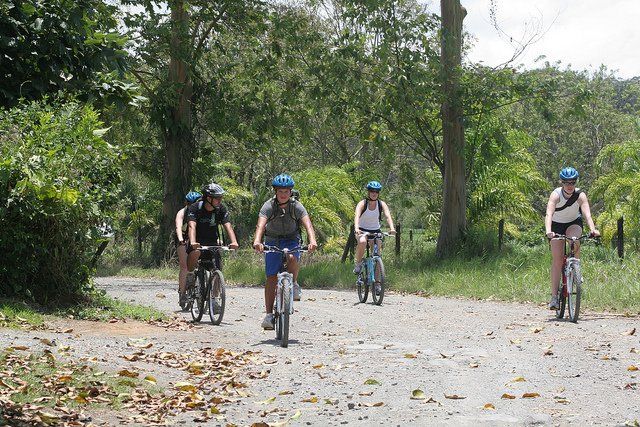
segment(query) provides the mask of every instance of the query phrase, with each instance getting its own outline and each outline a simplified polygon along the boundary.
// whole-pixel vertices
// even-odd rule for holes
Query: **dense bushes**
[[[33,103],[0,113],[0,218],[0,295],[31,298],[42,303],[75,299],[89,286],[91,261],[101,237],[99,229],[115,200],[115,190],[119,180],[118,169],[119,151],[101,138],[108,129],[102,129],[97,113],[89,107],[66,101],[64,105],[57,104]]]

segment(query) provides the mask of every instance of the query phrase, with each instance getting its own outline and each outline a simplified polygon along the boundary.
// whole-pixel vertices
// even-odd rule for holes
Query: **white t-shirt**
[[[381,227],[380,218],[379,203],[376,201],[374,210],[369,210],[369,200],[366,203],[366,209],[360,217],[359,222],[359,228],[367,230],[379,230]]]
[[[552,216],[552,221],[559,223],[568,223],[573,221],[581,217],[581,213],[578,200],[577,200],[571,205],[560,211],[556,210],[562,207],[567,203],[568,198],[565,198],[564,193],[561,186],[553,191],[559,195],[559,201],[556,205],[556,209]],[[575,191],[578,192],[580,188],[575,188]]]

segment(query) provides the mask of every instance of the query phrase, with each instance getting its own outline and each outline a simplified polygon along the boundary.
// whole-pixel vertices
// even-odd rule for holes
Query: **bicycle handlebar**
[[[201,246],[197,248],[194,248],[194,250],[208,251],[212,251],[216,249],[218,250],[227,251],[232,251],[235,249],[232,249],[227,246],[220,246],[216,245],[214,246]]]
[[[266,253],[293,253],[297,252],[301,253],[304,252],[308,252],[308,246],[298,247],[297,247],[290,249],[286,248],[282,249],[276,246],[268,245],[264,245],[264,249],[263,252]]]
[[[373,233],[375,232],[368,232],[362,231],[359,233],[365,235],[369,239],[381,238],[383,236],[391,236],[391,234],[387,232],[379,232]]]
[[[581,235],[583,236],[577,237],[570,237],[565,235],[554,233],[554,237],[553,237],[549,240],[567,240],[580,241],[588,239],[592,239],[596,240],[599,236],[593,236],[592,233]]]

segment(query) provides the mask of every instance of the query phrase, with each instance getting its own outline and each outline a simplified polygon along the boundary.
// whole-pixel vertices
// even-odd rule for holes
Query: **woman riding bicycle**
[[[579,175],[577,170],[572,167],[565,167],[560,172],[559,176],[561,183],[561,187],[556,188],[549,197],[545,219],[546,238],[551,239],[556,235],[565,235],[569,237],[580,237],[582,233],[584,215],[592,236],[597,237],[601,233],[596,229],[591,215],[589,203],[586,194],[575,186]],[[549,309],[554,310],[559,307],[558,290],[561,278],[564,253],[564,242],[560,240],[550,240],[552,256],[551,277],[551,299],[549,303]],[[579,242],[576,242],[576,258],[579,258]]]
[[[359,274],[362,268],[362,259],[365,252],[367,241],[366,233],[379,233],[381,228],[381,220],[383,213],[390,229],[389,234],[395,234],[395,230],[394,225],[389,208],[385,202],[379,199],[379,194],[382,188],[381,182],[376,181],[370,181],[367,185],[367,198],[359,202],[355,208],[354,225],[355,232],[358,239],[355,256],[355,263],[354,274]]]
[[[291,249],[300,246],[300,224],[305,227],[308,238],[308,249],[311,253],[317,246],[314,230],[309,216],[304,206],[292,197],[292,190],[295,183],[291,176],[284,173],[275,177],[272,182],[275,196],[264,203],[260,210],[253,245],[254,249],[261,254],[264,250],[262,239],[264,235],[266,244],[279,247],[281,249]],[[276,293],[277,275],[281,265],[281,255],[276,253],[266,253],[265,258],[266,284],[265,289],[265,303],[266,315],[262,323],[263,329],[274,329],[274,320],[273,309]],[[300,253],[290,254],[287,264],[288,271],[293,274],[294,284],[294,300],[299,300],[301,291],[297,281]]]
[[[186,247],[188,243],[188,237],[187,233],[188,229],[188,223],[185,219],[189,205],[194,203],[200,199],[202,195],[198,192],[191,191],[185,195],[184,207],[177,212],[175,218],[175,235],[174,235],[180,270],[179,273],[179,304],[182,309],[184,309],[186,298],[185,294],[186,286],[186,278],[189,271],[187,267],[187,256]]]

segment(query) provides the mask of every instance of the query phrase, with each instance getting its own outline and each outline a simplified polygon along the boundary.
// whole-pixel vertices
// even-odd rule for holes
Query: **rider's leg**
[[[287,271],[293,275],[293,279],[296,284],[299,271],[299,263],[297,257],[292,254],[288,254],[287,267]]]
[[[276,295],[277,275],[273,275],[271,276],[267,276],[266,280],[265,291],[265,312],[268,314],[273,313],[274,303]]]
[[[201,251],[196,249],[197,250],[193,250],[188,254],[187,259],[187,267],[189,272],[193,272],[197,266],[197,262],[200,257]]]
[[[178,245],[177,250],[178,257],[180,270],[179,273],[179,291],[181,294],[184,293],[186,286],[186,276],[188,272],[187,263],[187,256],[186,249],[185,245]]]
[[[364,255],[367,242],[367,236],[364,234],[359,236],[356,248],[355,255],[355,261],[356,265],[360,263],[361,262]]]
[[[551,292],[552,296],[557,296],[562,273],[562,268],[564,253],[564,241],[560,240],[551,240],[550,244],[551,244],[552,261],[551,270]]]
[[[582,227],[580,227],[580,225],[575,224],[570,226],[569,226],[566,231],[566,235],[570,237],[580,237],[582,234]],[[580,241],[576,241],[574,245],[574,249],[575,257],[579,259],[580,251]]]

